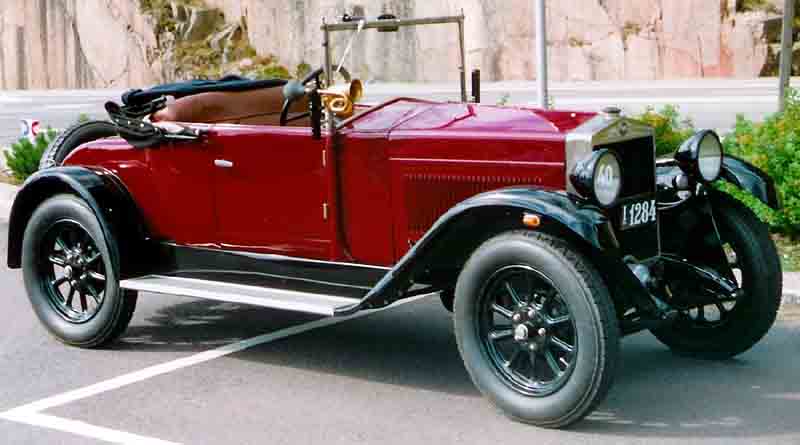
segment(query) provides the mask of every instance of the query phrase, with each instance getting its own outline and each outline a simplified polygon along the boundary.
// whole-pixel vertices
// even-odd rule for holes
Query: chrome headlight
[[[570,177],[573,186],[582,196],[592,198],[595,202],[604,207],[612,207],[618,199],[622,189],[622,171],[620,162],[615,153],[605,148],[594,152],[585,159],[577,163]]]
[[[718,136],[714,131],[708,130],[702,130],[683,143],[675,155],[675,159],[682,170],[689,175],[705,182],[712,182],[719,178],[722,169],[723,149],[722,145]]]

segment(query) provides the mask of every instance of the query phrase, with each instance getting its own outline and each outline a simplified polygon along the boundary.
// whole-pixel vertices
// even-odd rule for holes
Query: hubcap
[[[39,272],[40,278],[51,304],[63,318],[72,323],[86,322],[96,315],[103,305],[106,288],[106,278],[103,257],[91,236],[83,226],[74,221],[64,220],[56,223],[47,230],[40,251]]]
[[[551,281],[533,268],[521,265],[507,267],[495,273],[487,283],[478,306],[479,314],[479,330],[484,348],[491,362],[502,377],[515,390],[528,396],[543,396],[554,393],[565,384],[571,374],[578,350],[576,327],[568,307]]]

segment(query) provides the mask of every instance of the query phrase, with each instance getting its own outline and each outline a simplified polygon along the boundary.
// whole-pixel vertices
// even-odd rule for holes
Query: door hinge
[[[325,202],[322,204],[323,218],[325,220],[329,219],[328,218],[328,204],[329,203]]]
[[[324,148],[322,151],[322,167],[326,167],[327,166],[326,151]]]

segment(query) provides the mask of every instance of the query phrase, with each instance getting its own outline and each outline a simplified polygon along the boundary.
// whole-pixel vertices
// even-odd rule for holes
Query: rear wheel
[[[68,155],[78,147],[83,144],[99,139],[116,136],[118,134],[114,124],[107,121],[90,121],[76,124],[62,132],[47,148],[42,156],[40,163],[40,169],[44,169],[61,165]]]
[[[118,287],[118,274],[111,260],[111,252],[116,250],[115,240],[106,240],[97,218],[92,211],[82,200],[70,195],[60,195],[44,201],[32,216],[26,228],[23,241],[22,261],[25,286],[35,313],[48,330],[60,340],[68,344],[83,347],[96,347],[106,344],[122,334],[132,317],[136,302],[136,293],[122,290]]]
[[[715,219],[729,264],[743,292],[735,300],[721,299],[711,304],[688,304],[681,308],[680,316],[673,325],[652,331],[656,338],[679,354],[710,359],[725,359],[745,352],[757,343],[768,331],[774,323],[780,306],[782,287],[782,273],[779,257],[765,225],[746,207],[726,195],[717,195],[713,201]]]
[[[566,243],[546,235],[527,232],[508,232],[487,241],[469,259],[459,277],[456,289],[454,320],[456,337],[467,370],[479,390],[505,413],[516,420],[546,427],[565,427],[583,418],[603,399],[611,385],[618,357],[619,332],[608,290],[599,275],[588,261]]]

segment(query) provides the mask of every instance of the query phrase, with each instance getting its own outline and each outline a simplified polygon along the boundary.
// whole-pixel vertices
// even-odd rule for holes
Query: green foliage
[[[660,156],[672,154],[683,142],[695,133],[695,129],[691,120],[687,118],[681,119],[679,110],[676,106],[670,105],[666,105],[657,111],[652,107],[647,107],[643,113],[632,118],[642,121],[653,127],[655,132],[656,147],[657,155]]]
[[[45,132],[39,134],[33,143],[27,138],[22,138],[16,143],[12,144],[10,151],[4,153],[7,165],[10,170],[13,177],[19,181],[23,181],[38,170],[39,164],[42,156],[51,141],[55,139],[57,135],[56,131],[48,128]]]
[[[736,10],[740,12],[753,11],[764,11],[768,12],[775,13],[779,12],[777,7],[772,3],[768,0],[737,0]]]
[[[787,94],[785,111],[771,116],[761,123],[755,123],[739,116],[733,133],[726,137],[724,143],[727,152],[745,159],[764,171],[774,180],[783,204],[783,209],[777,211],[753,205],[754,197],[733,194],[754,210],[764,220],[770,223],[774,230],[795,238],[800,236],[800,95],[796,90],[790,89]]]

